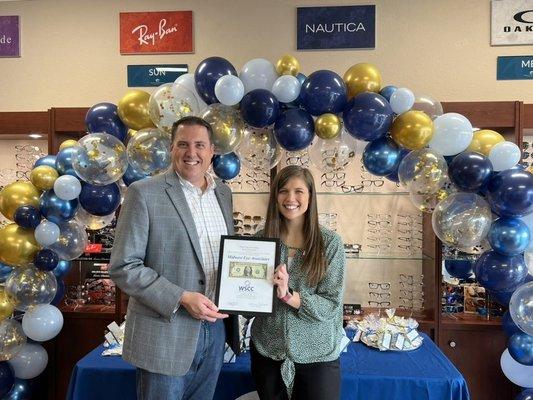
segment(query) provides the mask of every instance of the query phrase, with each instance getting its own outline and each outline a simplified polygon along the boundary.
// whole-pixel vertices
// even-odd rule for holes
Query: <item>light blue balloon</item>
[[[44,220],[37,226],[34,232],[35,239],[41,246],[45,247],[50,245],[54,243],[58,240],[60,234],[60,230],[58,225],[50,221]]]
[[[70,175],[63,175],[58,177],[54,183],[54,192],[58,198],[69,201],[76,199],[79,195],[81,191],[81,184],[79,180],[75,177]]]

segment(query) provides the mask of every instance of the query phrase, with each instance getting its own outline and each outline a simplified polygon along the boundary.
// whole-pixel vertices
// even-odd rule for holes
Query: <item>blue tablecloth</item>
[[[463,377],[432,341],[425,334],[423,344],[419,349],[409,352],[379,352],[360,343],[351,343],[348,347],[348,351],[341,356],[342,385],[342,400],[466,400],[470,399],[466,383]],[[118,357],[102,357],[103,346],[99,346],[78,362],[72,374],[67,400],[93,400],[97,399],[128,400],[135,399],[135,368]],[[249,365],[249,355],[245,354],[237,358],[236,363],[226,364],[222,368],[214,400],[233,400],[243,394],[254,391]]]

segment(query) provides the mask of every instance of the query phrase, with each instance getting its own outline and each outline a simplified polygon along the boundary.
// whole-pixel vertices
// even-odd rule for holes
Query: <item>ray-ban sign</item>
[[[192,11],[169,11],[167,12],[130,12],[120,13],[120,54],[126,54],[183,53],[193,53],[193,42]]]
[[[297,7],[297,50],[318,49],[328,49],[375,48],[375,5],[364,5],[362,6],[309,7]]]

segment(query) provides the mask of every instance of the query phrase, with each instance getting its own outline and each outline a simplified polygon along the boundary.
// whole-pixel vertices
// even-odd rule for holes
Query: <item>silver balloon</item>
[[[57,241],[48,247],[57,253],[60,259],[65,260],[73,260],[83,254],[88,242],[88,237],[84,226],[75,219],[59,224],[60,235]]]
[[[6,361],[14,357],[23,347],[26,343],[27,339],[23,331],[22,325],[17,321],[13,319],[7,319],[0,322],[0,361]]]
[[[342,171],[348,165],[354,161],[356,157],[357,142],[355,138],[351,135],[343,128],[337,137],[330,139],[324,139],[316,137],[313,144],[309,147],[309,156],[312,163],[321,171],[326,172]]]
[[[437,192],[443,185],[447,177],[447,165],[446,161],[442,155],[431,149],[426,148],[418,150],[412,151],[404,157],[399,166],[398,173],[399,179],[401,183],[408,191],[414,195],[425,195]]]
[[[166,133],[160,130],[153,128],[147,128],[137,132],[137,134],[128,142],[127,149],[128,158],[132,168],[147,175],[154,175],[166,171],[170,165],[171,159],[170,153],[171,137]]]
[[[50,271],[43,271],[31,266],[27,268],[18,268],[14,270],[6,282],[6,293],[15,300],[15,307],[17,310],[24,311],[33,306],[40,304],[48,304],[54,299],[57,289],[57,281],[55,275]]]
[[[414,110],[421,111],[427,114],[432,120],[439,116],[443,114],[443,108],[440,102],[428,95],[422,94],[417,94],[415,97],[415,102],[411,109]]]
[[[246,136],[238,148],[237,152],[242,162],[246,168],[257,171],[269,171],[277,165],[281,159],[283,154],[283,150],[277,143],[274,137],[272,129],[266,128],[258,128],[246,126]]]
[[[84,209],[80,206],[77,211],[75,218],[83,225],[90,230],[98,230],[103,228],[109,225],[113,221],[115,217],[115,212],[109,215],[103,216],[99,216],[93,215],[89,213]]]
[[[120,179],[125,172],[128,166],[128,162],[125,147],[122,142],[115,137],[105,133],[93,133],[83,137],[79,140],[72,158],[72,164],[75,171],[82,180],[94,185],[106,185],[115,182]]]
[[[432,215],[432,225],[435,233],[444,244],[449,246],[465,248],[480,245],[489,232],[492,221],[492,215],[490,207],[486,201],[480,196],[476,194],[460,192],[449,196],[444,200],[438,203]]]
[[[149,102],[149,114],[152,121],[159,129],[170,135],[173,124],[179,119],[186,116],[199,114],[199,106],[195,96],[191,91],[184,86],[176,83],[167,83],[158,87],[151,96]]]
[[[509,312],[512,318],[512,319],[519,328],[526,333],[533,336],[533,280],[517,288],[512,295],[509,306]]]

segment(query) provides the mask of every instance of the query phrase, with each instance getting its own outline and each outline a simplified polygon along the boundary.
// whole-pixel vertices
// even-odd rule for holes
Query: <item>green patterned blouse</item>
[[[258,352],[264,356],[278,361],[283,360],[281,374],[290,394],[294,378],[294,363],[309,363],[333,361],[340,356],[340,341],[343,334],[343,307],[344,279],[346,259],[342,240],[338,234],[321,226],[325,250],[325,258],[328,266],[324,277],[314,288],[308,285],[306,276],[301,267],[303,260],[303,251],[298,249],[288,269],[290,287],[300,294],[301,305],[298,310],[275,298],[274,311],[270,316],[257,316],[252,325],[251,338]],[[288,256],[288,247],[281,243],[281,263],[287,264]]]

